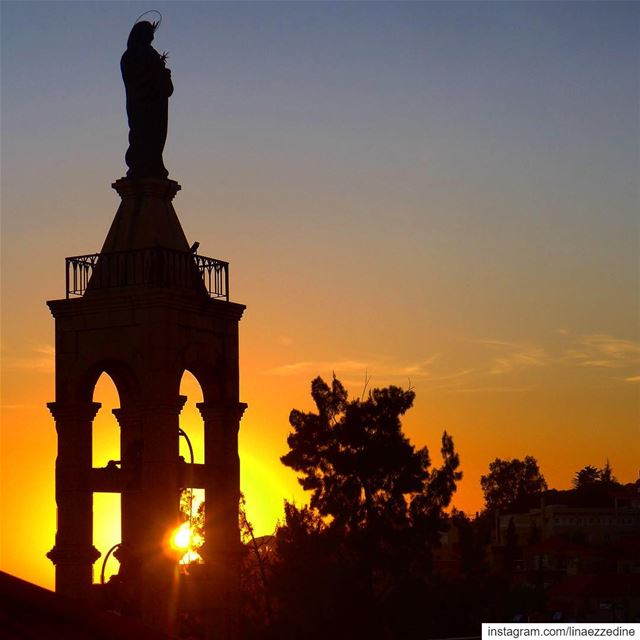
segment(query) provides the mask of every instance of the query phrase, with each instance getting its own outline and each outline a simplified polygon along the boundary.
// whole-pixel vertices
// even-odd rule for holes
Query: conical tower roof
[[[190,247],[172,203],[173,197],[182,187],[174,180],[149,178],[134,180],[122,177],[112,185],[122,199],[100,253],[107,253],[145,249],[158,247],[180,251],[189,251]]]

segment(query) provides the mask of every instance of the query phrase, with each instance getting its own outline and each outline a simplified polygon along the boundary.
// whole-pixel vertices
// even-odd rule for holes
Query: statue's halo
[[[134,25],[138,23],[141,19],[142,18],[148,14],[153,13],[157,14],[159,16],[159,20],[156,22],[152,22],[154,28],[154,32],[158,29],[162,21],[162,14],[157,10],[150,10],[143,13],[135,20]]]

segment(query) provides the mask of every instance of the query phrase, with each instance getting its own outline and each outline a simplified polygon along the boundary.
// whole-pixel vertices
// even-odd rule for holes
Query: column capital
[[[140,413],[139,409],[127,407],[128,408],[116,408],[112,410],[112,413],[115,417],[120,427],[121,427],[126,423],[132,422],[140,419]]]
[[[248,405],[245,403],[241,402],[229,404],[215,403],[209,403],[204,402],[195,404],[202,416],[203,420],[208,421],[219,421],[227,419],[234,419],[240,421]]]
[[[151,414],[155,415],[159,414],[178,415],[180,414],[187,400],[187,396],[180,395],[173,401],[167,399],[159,402],[142,403],[120,408],[111,410],[121,427],[123,421],[127,421],[141,419],[143,416]]]
[[[64,404],[57,402],[51,402],[46,405],[56,421],[69,420],[92,421],[100,408],[102,403],[93,402],[74,404]]]
[[[83,545],[60,545],[56,544],[46,555],[52,561],[54,565],[74,565],[93,564],[102,554],[92,545],[87,546]]]
[[[188,398],[183,395],[178,395],[176,399],[174,400],[167,399],[162,402],[147,405],[144,410],[145,413],[164,413],[172,415],[179,415],[181,412]]]

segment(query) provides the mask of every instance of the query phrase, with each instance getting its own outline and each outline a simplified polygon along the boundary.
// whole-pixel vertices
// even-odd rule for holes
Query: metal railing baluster
[[[199,286],[194,278],[197,274],[208,295],[213,298],[229,300],[229,266],[226,262],[196,254],[157,247],[148,249],[69,257],[65,261],[66,270],[65,285],[67,298],[74,296],[81,297],[90,289],[92,290],[131,286],[170,287],[189,289]]]

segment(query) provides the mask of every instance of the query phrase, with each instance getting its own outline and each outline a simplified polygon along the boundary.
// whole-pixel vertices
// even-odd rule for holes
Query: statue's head
[[[154,38],[154,33],[157,25],[147,21],[141,21],[134,24],[127,41],[127,48],[132,48],[150,45]]]

